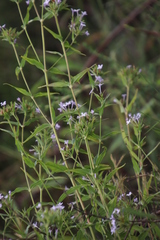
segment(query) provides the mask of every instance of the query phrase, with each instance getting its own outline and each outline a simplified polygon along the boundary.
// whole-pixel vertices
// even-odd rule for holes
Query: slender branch
[[[97,48],[95,52],[97,52],[96,56],[95,54],[91,55],[85,65],[86,68],[91,66],[97,61],[99,53],[104,51],[113,40],[125,29],[125,25],[128,24],[134,20],[141,12],[152,4],[158,1],[156,0],[149,0],[145,2],[138,7],[133,10],[127,17],[123,19],[120,23],[110,34],[102,44],[102,45]]]

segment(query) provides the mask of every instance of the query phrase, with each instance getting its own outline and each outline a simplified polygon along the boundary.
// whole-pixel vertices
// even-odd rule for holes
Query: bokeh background
[[[141,76],[134,84],[131,90],[131,98],[138,88],[138,97],[132,113],[141,111],[144,123],[144,129],[141,136],[146,136],[146,143],[143,149],[148,153],[157,145],[160,140],[160,13],[160,1],[127,0],[83,0],[79,1],[71,0],[67,0],[69,7],[87,11],[88,15],[85,18],[87,28],[90,34],[88,37],[80,36],[77,40],[77,49],[81,51],[87,56],[75,55],[70,57],[70,68],[73,75],[95,63],[99,64],[103,64],[103,71],[108,73],[104,76],[105,84],[102,89],[106,94],[110,94],[109,101],[111,104],[114,98],[121,99],[121,95],[125,93],[125,89],[118,75],[119,70],[129,65],[133,65],[138,68],[142,69]],[[12,137],[3,132],[0,132],[0,192],[6,192],[25,185],[25,181],[23,173],[20,169],[21,166],[20,155],[16,148]],[[8,104],[11,101],[15,101],[18,97],[22,97],[18,92],[4,84],[7,83],[20,87],[25,87],[22,79],[17,80],[15,73],[15,69],[17,64],[12,47],[6,42],[0,41],[0,102],[6,100]],[[130,159],[126,148],[123,142],[120,133],[102,142],[108,149],[104,162],[111,164],[110,157],[111,153],[117,161],[125,154],[123,161],[126,165],[122,172],[124,176],[132,173]],[[8,0],[0,1],[0,25],[6,24],[6,28],[13,27],[20,31],[21,27],[21,21],[17,9],[16,4]],[[103,122],[103,133],[107,133],[120,130],[117,118],[117,111],[112,105],[105,110]],[[44,80],[40,71],[26,64],[25,72],[27,80],[32,90],[36,92],[37,87],[44,84]],[[39,55],[42,56],[40,28],[37,21],[27,28],[30,35]],[[88,96],[90,89],[89,83],[87,77],[82,78],[82,85],[78,85],[75,89],[80,104],[88,103]],[[60,12],[59,19],[60,25],[63,36],[67,36],[68,32],[68,26],[71,16],[71,12]],[[46,49],[49,51],[62,51],[59,43],[46,33]],[[24,55],[28,42],[23,33],[17,43],[17,48],[19,56]],[[151,161],[160,167],[160,148],[158,147],[150,156]],[[25,193],[18,196],[17,203],[24,206],[29,200]],[[56,28],[54,20],[47,20],[46,25],[56,32]],[[47,61],[48,66],[52,64],[55,60],[55,56],[47,54]],[[25,16],[26,10],[26,3],[22,0],[21,8]],[[43,98],[38,101],[41,106],[46,105],[47,101]],[[60,92],[63,101],[65,95],[69,92]],[[151,167],[147,161],[146,168],[150,173]],[[56,76],[50,76],[50,81],[54,81]],[[60,135],[63,137],[65,129],[60,131]],[[65,71],[65,65],[61,64],[61,69]],[[50,151],[48,158],[54,157]],[[34,11],[31,11],[31,17],[34,16]],[[42,1],[36,0],[38,5]],[[29,132],[34,129],[28,129]],[[94,147],[92,152],[96,151]]]

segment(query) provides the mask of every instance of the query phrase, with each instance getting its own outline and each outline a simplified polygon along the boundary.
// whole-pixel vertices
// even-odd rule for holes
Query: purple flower
[[[120,211],[120,209],[116,208],[115,208],[112,213],[110,218],[111,222],[111,234],[114,234],[117,228],[116,225],[116,220],[114,216],[114,214],[118,215]]]
[[[100,70],[103,68],[103,64],[99,65],[98,65],[97,69]]]
[[[50,0],[45,0],[43,4],[44,7],[50,6],[49,5]]]
[[[50,209],[54,211],[59,210],[61,211],[62,210],[66,207],[62,205],[64,204],[62,203],[58,203],[57,205],[53,205]]]
[[[102,83],[104,81],[102,77],[100,76],[95,76],[96,80],[94,81],[97,82]]]
[[[40,113],[40,109],[38,108],[36,108],[36,113]]]
[[[86,31],[85,34],[87,36],[89,36],[90,35],[88,31]]]
[[[71,8],[72,14],[73,17],[75,12],[76,13],[77,13],[78,16],[78,12],[81,10],[79,9],[75,9]]]
[[[58,124],[59,123],[55,124],[55,129],[58,130],[60,129],[60,125]]]
[[[2,102],[0,102],[1,107],[4,106],[6,106],[6,101]]]
[[[27,0],[26,3],[28,6],[30,2],[30,0]]]
[[[88,116],[88,113],[86,112],[83,113],[83,111],[80,116],[77,116],[77,119],[81,119],[80,118]]]
[[[61,2],[61,0],[55,0],[56,5],[59,5]]]
[[[125,101],[127,94],[122,94],[123,101]]]
[[[81,31],[83,28],[84,27],[87,25],[82,21],[80,23],[79,30]]]
[[[4,25],[0,26],[0,31],[6,27],[6,24],[2,24]]]
[[[65,140],[64,143],[64,144],[68,146],[68,144],[69,140]]]

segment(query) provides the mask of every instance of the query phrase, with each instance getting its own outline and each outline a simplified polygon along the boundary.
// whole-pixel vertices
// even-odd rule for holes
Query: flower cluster
[[[69,101],[64,103],[60,102],[59,105],[61,107],[58,108],[59,112],[62,112],[75,109],[76,107],[76,105],[74,101],[72,100]],[[79,107],[82,105],[78,104],[78,108]]]
[[[120,213],[120,209],[116,208],[115,208],[112,213],[110,218],[111,222],[111,234],[114,234],[115,233],[117,228],[116,224],[116,220],[114,214],[118,215]]]
[[[60,210],[60,212],[66,207],[62,205],[64,204],[62,203],[58,203],[57,205],[54,205],[49,209],[55,211],[57,210]]]
[[[11,191],[8,191],[8,194],[4,196],[1,192],[0,195],[0,207],[1,209],[3,205],[3,201],[4,201],[8,199],[10,200],[11,198]]]
[[[141,113],[134,114],[133,116],[132,116],[131,112],[129,115],[128,113],[128,118],[126,118],[126,123],[127,125],[131,123],[132,122],[138,123],[141,116]]]
[[[71,24],[69,26],[70,31],[76,35],[76,36],[81,33],[83,33],[82,31],[85,26],[86,28],[86,25],[83,19],[83,17],[87,15],[87,12],[85,11],[81,11],[80,13],[80,9],[75,9],[71,8],[72,13],[72,17]],[[86,36],[89,36],[89,32],[87,31],[84,32]]]
[[[99,87],[99,91],[101,95],[102,93],[102,89],[101,88],[104,83],[104,79],[99,75],[98,76],[99,71],[101,71],[103,67],[103,64],[99,65],[98,64],[96,71],[93,72],[92,70],[91,75],[92,76],[96,77],[95,78],[95,85]],[[92,88],[89,94],[90,95],[94,90],[94,86],[92,86]]]

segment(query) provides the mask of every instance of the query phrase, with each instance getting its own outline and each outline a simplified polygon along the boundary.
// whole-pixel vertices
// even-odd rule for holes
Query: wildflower
[[[85,35],[88,36],[91,34],[87,31],[85,31]]]
[[[142,70],[143,69],[139,69],[138,73],[136,74],[140,74]]]
[[[32,224],[33,228],[38,228],[37,223],[38,222],[36,222]]]
[[[56,137],[55,138],[55,134],[52,134],[51,137],[52,141],[54,141]]]
[[[102,77],[100,76],[95,76],[96,80],[94,81],[97,82],[102,83],[104,81]]]
[[[133,199],[134,203],[137,203],[138,202],[138,198],[137,197]]]
[[[92,114],[94,114],[94,110],[93,109],[89,112]]]
[[[103,64],[97,66],[97,70],[101,70],[103,68]]]
[[[83,28],[84,27],[87,25],[82,21],[80,23],[79,30],[81,31]]]
[[[50,209],[54,211],[59,210],[61,211],[62,210],[66,207],[63,206],[63,203],[58,203],[57,205],[53,205]]]
[[[30,2],[30,0],[27,0],[26,3],[28,6]]]
[[[72,100],[69,101],[64,103],[60,102],[60,105],[59,103],[60,108],[57,109],[61,112],[74,109],[75,106],[76,108],[76,105],[74,101]],[[79,103],[78,106],[79,107],[80,107]]]
[[[128,125],[131,121],[135,122],[139,122],[140,116],[141,118],[141,113],[137,113],[138,114],[134,114],[132,117],[132,114],[128,114],[128,118],[126,118],[126,124]]]
[[[112,224],[111,229],[111,234],[115,233],[116,229],[117,229],[116,224],[116,220],[114,216],[114,214],[118,215],[120,211],[120,209],[116,208],[115,208],[112,213],[110,218],[111,222],[111,226]]]
[[[3,194],[0,193],[0,200],[3,199],[4,195],[3,197]]]
[[[50,0],[45,0],[43,4],[44,7],[50,6],[49,5]]]
[[[0,31],[6,27],[6,24],[2,24],[4,25],[0,26]]]
[[[64,143],[64,144],[68,146],[68,144],[69,140],[65,140]]]
[[[73,17],[75,12],[76,14],[77,12],[77,17],[78,15],[78,11],[79,13],[80,9],[75,9],[71,8],[72,14]]]
[[[0,102],[1,107],[4,106],[6,106],[6,101],[2,102]]]
[[[59,123],[55,124],[55,129],[58,130],[60,129],[60,125],[58,124]]]
[[[56,5],[59,5],[61,2],[61,0],[55,0]]]
[[[104,84],[100,83],[98,85],[100,93],[101,94],[102,93],[101,88],[101,86]]]
[[[36,108],[36,113],[40,113],[40,109],[38,108]]]
[[[71,207],[71,212],[73,210],[73,206],[77,203],[75,202],[71,202],[67,204]]]
[[[38,208],[36,209],[41,208],[41,203],[37,203],[39,204],[35,207]]]
[[[80,118],[88,116],[88,113],[86,112],[83,113],[83,111],[80,116],[77,116],[77,119],[81,119]]]
[[[56,229],[55,232],[55,239],[57,239],[58,233],[58,229]]]
[[[76,218],[75,217],[74,214],[71,218],[72,219]]]
[[[131,196],[132,194],[132,192],[128,192],[130,193],[126,194],[126,196]]]
[[[127,94],[122,94],[123,101],[125,101]]]
[[[129,65],[125,68],[129,69],[133,66],[131,65]]]
[[[0,208],[2,208],[2,203],[0,203]]]

